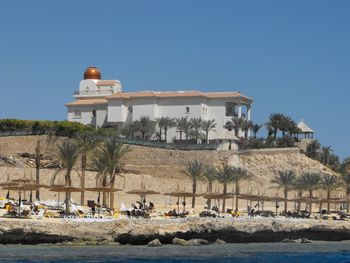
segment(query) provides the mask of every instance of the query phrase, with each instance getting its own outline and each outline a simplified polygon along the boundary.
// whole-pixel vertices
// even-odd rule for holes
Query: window
[[[93,110],[92,113],[94,119],[96,116],[96,110]]]
[[[73,116],[73,118],[77,119],[81,118],[81,111],[79,110],[75,110]]]
[[[235,103],[231,102],[226,102],[226,116],[238,116],[237,105]]]
[[[185,111],[186,114],[189,114],[190,112],[190,107],[188,106],[186,106]]]

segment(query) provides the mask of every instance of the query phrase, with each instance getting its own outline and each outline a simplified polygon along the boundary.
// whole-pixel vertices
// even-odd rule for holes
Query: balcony
[[[82,92],[78,91],[74,91],[74,97],[93,97],[106,96],[114,94],[115,93],[111,90],[95,90],[93,91],[84,91]]]

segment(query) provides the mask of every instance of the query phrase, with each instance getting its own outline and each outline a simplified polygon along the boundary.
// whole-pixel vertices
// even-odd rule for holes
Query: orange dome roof
[[[100,70],[96,67],[89,67],[85,70],[84,75],[84,79],[99,79],[100,81],[101,77],[101,73]]]

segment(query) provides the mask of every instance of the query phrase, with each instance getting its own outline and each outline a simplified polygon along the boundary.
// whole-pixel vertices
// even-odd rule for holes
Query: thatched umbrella
[[[16,185],[4,186],[1,188],[8,191],[18,191],[19,197],[19,213],[21,213],[20,208],[21,208],[22,198],[21,193],[22,195],[22,191],[34,191],[41,188],[40,187],[39,185],[32,185],[18,184],[14,184]]]
[[[61,186],[51,186],[50,191],[56,192],[58,193],[63,192],[67,194],[68,193],[77,192],[81,192],[81,188],[70,186],[63,186],[59,185]],[[69,213],[69,204],[70,200],[65,200],[66,209],[66,213]]]
[[[140,195],[141,203],[144,204],[146,203],[146,195],[156,195],[161,193],[153,190],[147,189],[144,183],[142,182],[141,181],[140,188],[138,189],[131,190],[125,193],[130,194]]]
[[[207,192],[202,195],[203,198],[208,199],[213,199],[218,201],[218,209],[220,206],[220,200],[229,199],[233,198],[234,196],[234,194],[230,193],[225,193],[227,194],[216,192]],[[220,209],[217,210],[218,214],[220,214]],[[208,206],[208,210],[210,209]]]
[[[98,192],[98,197],[97,202],[98,200],[98,206],[100,206],[100,193],[103,192],[103,193],[106,192],[113,192],[122,191],[123,189],[107,187],[94,187],[90,188],[86,188],[83,190],[93,192]]]
[[[186,197],[197,197],[202,195],[200,194],[194,194],[193,192],[189,192],[184,190],[180,190],[179,185],[177,189],[177,190],[173,192],[165,193],[164,195],[170,196],[177,197],[178,214],[179,212],[179,206],[180,206],[179,202],[181,197],[183,198],[183,212],[185,212],[186,202]]]

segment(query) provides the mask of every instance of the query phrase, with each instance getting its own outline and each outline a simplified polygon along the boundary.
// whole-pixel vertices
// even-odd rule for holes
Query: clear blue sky
[[[236,90],[255,99],[252,115],[255,122],[263,123],[271,112],[279,112],[289,115],[298,121],[302,118],[316,131],[316,137],[325,145],[331,145],[336,153],[343,158],[350,155],[349,142],[350,120],[350,1],[344,0],[333,1],[313,0],[285,1],[281,0],[203,1],[184,0],[180,1],[69,1],[30,1],[0,0],[0,118],[42,119],[61,120],[67,118],[64,103],[71,101],[86,67],[92,65],[100,67],[104,79],[118,79],[124,84],[124,91],[149,90],[188,90],[217,91]]]

